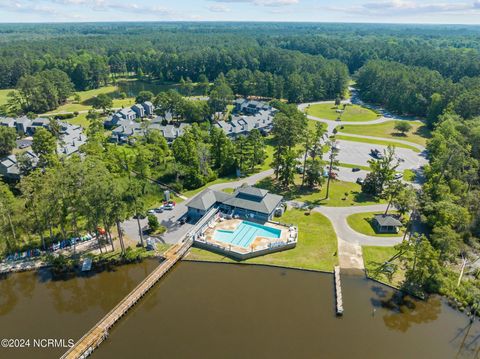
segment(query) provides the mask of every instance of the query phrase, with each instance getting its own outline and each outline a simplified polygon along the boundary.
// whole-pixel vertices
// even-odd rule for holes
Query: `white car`
[[[403,173],[401,173],[397,172],[394,176],[394,179],[398,180],[403,178]]]

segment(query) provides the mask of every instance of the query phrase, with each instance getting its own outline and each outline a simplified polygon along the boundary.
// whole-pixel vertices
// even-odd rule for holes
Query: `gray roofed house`
[[[237,99],[234,103],[235,107],[235,111],[238,112],[249,114],[254,114],[259,112],[263,110],[267,111],[272,110],[272,107],[267,103],[260,101],[251,100],[243,99]]]
[[[141,118],[145,117],[145,111],[144,107],[140,104],[136,104],[131,107],[131,109],[134,113],[135,112],[137,118]]]
[[[57,147],[57,153],[60,155],[64,155],[68,156],[74,153],[77,153],[82,145],[86,143],[87,137],[83,132],[83,128],[80,126],[61,121],[61,141],[58,142]],[[14,128],[16,128],[17,132],[22,135],[35,133],[36,129],[41,128],[49,129],[50,121],[48,118],[38,118],[32,121],[25,117],[20,117],[22,118],[14,119]],[[18,180],[21,175],[17,162],[16,155],[12,155],[0,160],[0,175],[6,178],[14,180]],[[37,166],[38,160],[36,154],[30,151],[26,151],[25,154],[31,158],[33,167]],[[31,144],[31,140],[27,138],[24,138],[17,141],[17,144],[23,148],[27,147]]]
[[[269,192],[265,190],[250,186],[242,186],[236,190],[233,194],[228,194],[223,192],[215,191],[208,189],[202,192],[193,199],[187,205],[189,215],[194,218],[200,217],[206,214],[209,210],[215,206],[219,208],[223,211],[244,217],[263,221],[267,221],[273,218],[275,211],[283,200],[283,197]]]
[[[136,113],[130,108],[125,108],[117,112],[118,115],[124,119],[129,120],[134,120],[136,117]]]
[[[0,160],[0,176],[1,176],[8,180],[19,180],[21,176],[16,155],[10,155]],[[38,162],[38,158],[32,151],[27,151],[23,153],[30,158],[34,166],[36,166]]]
[[[232,195],[224,192],[216,191],[210,189],[206,189],[202,194],[195,197],[188,203],[188,207],[191,208],[203,211],[207,211],[218,202],[222,202],[227,199]]]
[[[16,124],[16,130],[21,134],[25,134],[29,131],[28,130],[32,123],[32,120],[31,120],[25,116],[18,118],[15,120]]]
[[[232,117],[231,121],[220,121],[214,124],[215,126],[223,130],[226,135],[230,137],[236,137],[240,135],[245,135],[254,129],[257,129],[263,133],[267,133],[271,131],[273,124],[274,111],[266,111],[262,110],[254,115],[248,116],[236,116]]]
[[[12,118],[2,117],[0,119],[0,126],[12,128],[15,128],[15,119]]]
[[[154,105],[149,101],[145,101],[142,105],[144,109],[145,115],[150,116],[152,116],[154,113]]]
[[[78,152],[81,146],[87,142],[87,136],[83,132],[83,128],[77,125],[73,125],[65,123],[62,123],[62,137],[60,142],[59,142],[57,150],[59,154],[63,154],[69,156],[73,154]]]
[[[398,219],[391,215],[378,214],[374,216],[373,221],[373,225],[377,233],[398,233],[399,230],[403,225]]]

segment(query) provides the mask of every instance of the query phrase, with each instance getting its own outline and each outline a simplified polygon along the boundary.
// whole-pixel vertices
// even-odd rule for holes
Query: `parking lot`
[[[374,158],[370,154],[371,149],[377,149],[383,153],[387,146],[369,144],[367,143],[354,142],[342,140],[337,140],[340,148],[337,159],[340,163],[345,163],[364,166],[368,166],[368,161]],[[398,167],[398,171],[402,171],[406,169],[416,169],[428,164],[424,154],[415,152],[411,150],[397,147],[395,151],[398,157],[403,160]],[[328,161],[329,153],[324,154],[324,159]]]

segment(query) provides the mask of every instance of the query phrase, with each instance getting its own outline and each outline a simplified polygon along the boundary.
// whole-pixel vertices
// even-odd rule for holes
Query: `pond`
[[[467,317],[449,307],[437,296],[425,302],[406,298],[404,306],[390,306],[394,290],[359,276],[342,275],[345,315],[340,318],[335,316],[332,276],[328,274],[258,266],[182,262],[154,287],[111,331],[108,339],[93,353],[92,358],[362,358],[474,358],[479,347],[477,340],[480,334],[480,326],[477,321],[471,326]],[[154,261],[122,267],[112,272],[104,272],[88,278],[81,277],[62,281],[52,281],[48,276],[29,273],[14,274],[0,282],[2,299],[0,315],[0,331],[3,337],[28,338],[79,338],[130,289],[154,267]],[[64,351],[58,349],[6,351],[0,348],[0,357],[17,358],[32,358],[55,357]]]

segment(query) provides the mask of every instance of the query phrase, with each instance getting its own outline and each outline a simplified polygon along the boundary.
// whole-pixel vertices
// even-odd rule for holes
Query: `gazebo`
[[[391,215],[378,214],[374,216],[373,223],[374,228],[377,233],[398,233],[399,231],[399,227],[400,229],[403,225],[398,219]]]

